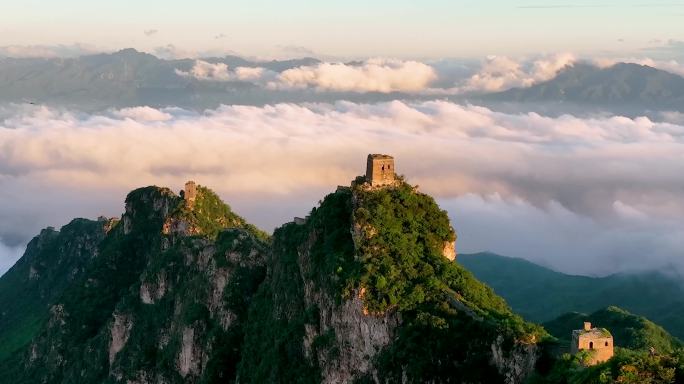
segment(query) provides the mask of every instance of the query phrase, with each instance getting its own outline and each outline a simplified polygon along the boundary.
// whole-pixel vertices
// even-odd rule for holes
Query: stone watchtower
[[[196,199],[197,193],[196,183],[193,181],[189,181],[185,183],[184,194],[184,198],[188,207],[191,208],[193,207]]]
[[[395,172],[394,159],[392,156],[380,154],[369,154],[367,160],[366,180],[372,187],[393,184],[395,181]]]
[[[613,338],[609,331],[604,328],[592,328],[591,322],[584,322],[584,327],[580,330],[573,330],[572,335],[571,352],[573,355],[583,351],[590,351],[589,358],[585,363],[588,365],[594,365],[608,360],[614,355]]]

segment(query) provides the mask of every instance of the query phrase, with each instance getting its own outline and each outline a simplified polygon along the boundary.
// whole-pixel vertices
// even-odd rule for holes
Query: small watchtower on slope
[[[184,192],[183,196],[186,202],[186,204],[189,208],[193,208],[196,198],[197,194],[197,190],[196,183],[193,181],[189,181],[185,183]]]
[[[571,352],[573,355],[585,350],[590,353],[586,362],[587,365],[594,365],[608,360],[614,355],[613,338],[609,331],[604,328],[592,328],[591,322],[585,322],[582,330],[574,330],[572,333]]]
[[[396,181],[396,176],[394,163],[394,159],[392,156],[381,154],[369,154],[367,160],[366,180],[372,187],[392,184]]]

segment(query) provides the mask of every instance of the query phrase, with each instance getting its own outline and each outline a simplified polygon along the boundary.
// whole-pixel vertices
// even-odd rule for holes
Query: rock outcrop
[[[132,321],[129,316],[115,313],[113,322],[110,329],[111,339],[109,350],[109,364],[111,365],[119,352],[123,349],[127,342],[133,325]]]

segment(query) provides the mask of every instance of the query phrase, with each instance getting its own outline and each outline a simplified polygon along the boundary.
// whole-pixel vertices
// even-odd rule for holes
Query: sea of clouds
[[[675,60],[659,60],[646,57],[603,58],[583,59],[569,53],[561,53],[527,58],[515,58],[504,56],[490,56],[481,61],[445,60],[430,62],[381,58],[375,58],[352,62],[323,62],[313,65],[301,66],[277,72],[260,67],[230,67],[224,63],[196,59],[192,68],[187,71],[176,69],[176,74],[183,77],[209,82],[243,81],[252,83],[270,90],[294,90],[313,89],[320,92],[365,92],[387,93],[398,92],[410,94],[449,95],[498,92],[517,87],[525,88],[552,79],[562,70],[581,62],[604,68],[620,63],[631,63],[648,66],[684,76],[684,65]]]
[[[200,113],[181,109],[140,107],[89,114],[39,106],[9,104],[0,107],[0,274],[19,257],[23,246],[45,226],[61,226],[74,217],[120,216],[126,192],[137,187],[155,184],[179,189],[190,178],[217,191],[238,213],[267,230],[308,212],[324,195],[364,172],[367,153],[394,154],[398,171],[433,197],[448,211],[458,235],[458,252],[488,251],[525,258],[564,272],[595,275],[646,269],[684,269],[684,178],[680,169],[684,161],[684,125],[640,118],[612,117],[580,118],[569,115],[552,118],[533,113],[504,113],[477,106],[438,101],[412,103],[395,101],[386,103],[280,104],[262,107],[226,106]]]

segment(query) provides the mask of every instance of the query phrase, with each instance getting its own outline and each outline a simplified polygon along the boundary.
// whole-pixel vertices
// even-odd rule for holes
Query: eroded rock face
[[[329,291],[319,288],[312,279],[304,279],[304,300],[307,307],[319,308],[318,325],[305,324],[304,353],[310,359],[317,361],[320,369],[323,383],[348,383],[369,373],[374,377],[373,358],[392,341],[396,329],[400,322],[399,316],[394,312],[379,314],[369,314],[364,307],[362,290],[357,290],[351,299],[345,300],[341,303],[337,304]],[[302,276],[307,276],[310,268],[310,250],[316,239],[315,234],[311,234],[308,242],[301,250],[299,260]],[[327,339],[328,345],[314,349],[313,344],[320,338]]]
[[[167,287],[167,279],[166,272],[163,270],[156,275],[156,279],[151,282],[143,282],[140,287],[140,297],[141,301],[145,304],[154,304],[158,300],[162,299],[166,293]]]
[[[510,350],[506,351],[503,349],[504,340],[502,336],[498,336],[496,340],[491,346],[491,351],[492,361],[504,378],[505,384],[514,384],[523,383],[528,376],[534,371],[536,362],[539,357],[539,349],[536,344],[523,344],[517,343]]]
[[[306,328],[305,349],[311,355],[311,345],[317,337],[330,337],[335,343],[336,352],[332,357],[329,349],[325,349],[316,351],[321,371],[323,383],[342,383],[351,382],[355,379],[368,373],[373,373],[373,358],[386,346],[391,342],[396,328],[399,323],[398,315],[389,313],[379,316],[370,315],[365,313],[362,299],[355,295],[354,299],[345,301],[342,305],[336,307],[333,303],[325,299],[321,299],[320,306],[319,331],[310,326]]]
[[[226,286],[231,276],[230,271],[226,269],[217,269],[211,279],[212,290],[209,299],[208,308],[212,318],[216,319],[224,330],[228,330],[237,317],[234,313],[225,307],[223,299],[223,294]]]
[[[111,338],[109,350],[109,364],[111,365],[114,361],[117,354],[121,351],[128,341],[133,324],[130,316],[123,314],[115,313],[113,322],[110,329],[110,334]]]
[[[196,235],[201,233],[199,228],[188,221],[169,217],[165,222],[163,226],[162,233],[168,235],[172,234],[177,235]]]
[[[184,378],[191,373],[197,373],[200,365],[200,362],[197,349],[198,349],[195,343],[195,333],[194,329],[190,327],[185,327],[182,332],[182,342],[180,351],[178,357],[178,368],[180,375]]]
[[[453,242],[445,242],[444,245],[442,253],[444,257],[452,261],[454,261],[456,258],[455,241],[451,241]]]

